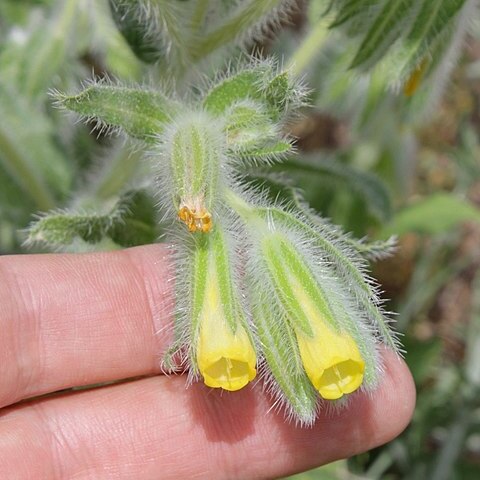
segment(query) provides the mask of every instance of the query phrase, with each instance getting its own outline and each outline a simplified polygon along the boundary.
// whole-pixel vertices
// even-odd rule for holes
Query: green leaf
[[[112,17],[119,31],[123,36],[132,50],[139,59],[147,63],[154,63],[162,54],[162,45],[156,44],[152,40],[149,35],[150,25],[144,22],[137,16],[132,13],[132,5],[128,2],[116,0],[109,0]]]
[[[191,17],[190,5],[186,2],[167,0],[109,0],[113,19],[122,35],[138,58],[148,63],[161,61],[164,68],[173,69],[180,67],[185,67],[190,55],[187,46],[187,40],[191,35],[190,15]]]
[[[376,17],[372,25],[364,37],[362,42],[351,64],[352,69],[368,62],[373,63],[382,57],[393,43],[397,41],[404,27],[405,23],[409,21],[411,15],[415,8],[416,0],[389,0],[385,2],[383,7]]]
[[[88,87],[77,95],[69,96],[58,93],[55,96],[59,105],[83,116],[90,120],[95,120],[102,125],[119,127],[131,136],[152,142],[154,136],[162,131],[164,125],[169,119],[169,115],[175,107],[160,92],[143,89],[101,84],[95,84]]]
[[[106,238],[111,238],[117,245],[128,247],[155,241],[157,237],[157,232],[154,225],[155,217],[153,202],[143,191],[134,191],[125,193],[108,213],[87,212],[82,213],[67,211],[57,211],[51,212],[31,224],[27,231],[28,235],[26,243],[31,244],[40,243],[52,249],[56,249],[70,246],[78,239],[88,243],[95,244]]]
[[[272,141],[265,144],[256,146],[253,148],[248,148],[241,151],[242,157],[249,159],[251,158],[254,161],[260,161],[266,163],[282,157],[292,152],[292,144],[287,141],[283,141],[275,142]]]
[[[431,48],[435,41],[451,27],[455,20],[457,15],[466,2],[466,0],[437,0],[433,2],[430,0],[423,0],[422,6],[416,17],[415,22],[405,40],[405,47],[407,51],[407,64],[414,67],[427,57]]]
[[[456,227],[461,223],[467,221],[480,222],[480,210],[467,201],[459,198],[452,194],[442,193],[438,193],[417,202],[403,209],[394,217],[393,221],[382,230],[381,236],[400,235],[411,232],[434,235],[448,232]]]
[[[115,211],[119,213],[106,232],[108,236],[117,244],[123,247],[130,247],[154,243],[158,240],[159,235],[156,202],[152,196],[144,190],[125,192],[115,207]]]
[[[240,3],[239,7],[231,12],[231,14],[222,20],[221,24],[209,32],[194,45],[192,47],[195,59],[200,59],[233,41],[255,28],[257,32],[261,32],[261,24],[266,25],[277,17],[278,13],[276,10],[281,4],[283,0],[250,0]]]
[[[265,68],[251,70],[243,70],[234,75],[223,80],[216,85],[208,92],[203,101],[203,106],[210,112],[217,115],[224,113],[227,109],[237,102],[248,99],[258,100],[262,98],[258,85],[260,76],[265,74]]]
[[[62,197],[68,193],[72,180],[72,169],[58,148],[55,142],[53,126],[50,119],[39,110],[33,107],[29,101],[10,86],[6,86],[0,83],[0,110],[2,114],[0,118],[0,162],[16,184],[36,203],[38,209],[47,210],[54,207],[56,197]]]
[[[337,13],[334,20],[330,25],[330,29],[331,28],[337,27],[363,14],[366,15],[369,13],[367,9],[374,6],[378,5],[378,0],[345,0],[345,1],[336,2],[341,5],[337,6]],[[332,7],[335,2],[333,0]]]
[[[26,43],[18,53],[18,78],[17,89],[29,98],[34,98],[45,95],[51,83],[53,77],[65,64],[67,57],[73,57],[72,52],[78,6],[76,0],[58,0],[52,9],[52,16],[40,24],[31,34]]]
[[[374,174],[356,169],[347,164],[328,160],[316,161],[309,161],[289,160],[279,165],[272,168],[271,170],[304,175],[311,177],[315,175],[328,182],[338,182],[340,186],[346,189],[350,192],[354,192],[364,199],[369,210],[378,220],[385,221],[390,217],[392,212],[392,207],[390,193],[382,181]]]
[[[256,297],[252,302],[254,306],[253,314],[258,336],[262,344],[262,350],[269,367],[282,392],[298,418],[307,425],[311,424],[316,414],[317,395],[303,368],[294,333],[283,313],[272,308],[270,299],[262,299],[258,291]]]

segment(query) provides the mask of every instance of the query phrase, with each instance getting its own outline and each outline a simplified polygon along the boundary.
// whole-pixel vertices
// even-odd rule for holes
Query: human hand
[[[238,479],[276,478],[361,452],[386,442],[400,433],[411,418],[415,395],[411,377],[404,363],[391,352],[385,351],[385,376],[377,391],[370,395],[357,392],[347,408],[336,413],[324,412],[313,428],[298,428],[273,411],[271,402],[258,383],[233,393],[211,390],[199,383],[185,388],[185,375],[165,377],[160,370],[160,356],[171,340],[172,286],[168,279],[172,277],[166,249],[161,244],[108,253],[0,256],[0,470],[5,480],[116,479],[143,480],[200,478],[211,479]],[[76,386],[88,385],[139,376],[149,376],[107,386],[53,394],[27,401],[23,400]]]

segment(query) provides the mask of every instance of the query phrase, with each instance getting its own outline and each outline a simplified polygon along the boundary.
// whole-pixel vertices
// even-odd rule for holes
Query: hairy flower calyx
[[[220,173],[222,156],[225,149],[225,139],[222,131],[223,125],[204,112],[182,112],[159,139],[158,149],[161,155],[161,162],[159,166],[159,188],[164,196],[167,210],[175,214],[176,218],[184,223],[190,232],[198,232],[207,233],[212,230],[214,223],[214,214],[215,206],[222,181]]]

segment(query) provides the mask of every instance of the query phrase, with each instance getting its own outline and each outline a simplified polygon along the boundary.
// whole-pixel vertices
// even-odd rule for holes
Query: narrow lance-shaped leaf
[[[380,179],[373,174],[368,172],[364,172],[342,163],[327,160],[317,161],[303,161],[289,160],[273,168],[274,171],[287,172],[290,174],[310,175],[318,175],[319,178],[324,178],[329,181],[333,181],[340,182],[341,186],[355,193],[364,199],[369,210],[375,217],[382,221],[387,220],[391,217],[392,211],[392,203],[390,193]]]
[[[114,21],[122,34],[129,44],[133,52],[141,59],[146,62],[162,61],[165,67],[171,69],[184,66],[190,55],[187,49],[187,40],[191,35],[189,22],[190,16],[190,4],[183,5],[181,1],[175,0],[109,0]]]
[[[153,137],[162,131],[164,125],[169,119],[176,106],[159,92],[145,89],[99,84],[93,84],[78,94],[69,96],[58,92],[55,96],[59,105],[81,115],[89,120],[97,121],[99,125],[104,126],[118,127],[133,137],[149,142],[153,141]]]
[[[64,159],[53,144],[48,118],[38,112],[30,111],[30,104],[14,90],[5,86],[0,83],[0,110],[2,114],[0,118],[0,162],[2,166],[17,185],[23,190],[24,194],[31,198],[39,210],[49,210],[55,206],[55,195],[62,191],[68,186],[71,177]]]
[[[72,50],[74,46],[74,39],[76,15],[78,9],[77,0],[58,0],[52,10],[52,16],[35,30],[22,50],[19,61],[20,65],[18,83],[18,89],[25,95],[33,99],[46,93],[53,77],[65,62],[66,57],[72,56]]]
[[[126,2],[123,0],[109,0],[109,4],[111,9],[112,17],[118,29],[125,39],[132,50],[138,58],[147,63],[153,63],[162,55],[162,45],[156,45],[154,41],[150,38],[149,31],[152,27],[143,21],[137,16],[132,13],[133,2]]]
[[[97,243],[108,237],[120,246],[127,247],[154,242],[158,235],[154,223],[154,214],[148,198],[143,191],[133,191],[124,194],[109,212],[103,213],[87,211],[83,212],[67,211],[53,211],[40,218],[29,226],[28,231],[27,244],[40,243],[54,249],[71,246],[78,239],[91,244]]]
[[[382,10],[378,13],[376,18],[371,27],[366,34],[351,64],[351,67],[357,67],[363,64],[372,64],[379,60],[398,38],[405,24],[416,7],[416,0],[390,0],[385,2]]]
[[[417,68],[419,63],[428,55],[430,49],[438,37],[446,32],[447,28],[452,25],[461,9],[465,4],[467,0],[437,0],[433,2],[430,0],[424,0],[413,25],[409,33],[404,42],[407,53],[406,66],[412,68]]]
[[[361,14],[366,15],[370,14],[369,9],[373,6],[377,6],[379,2],[376,0],[348,0],[341,2],[335,2],[335,0],[332,1],[332,7],[337,3],[341,4],[337,8],[337,14],[335,18],[331,24],[330,23],[330,28],[338,27],[343,24],[352,19],[354,19]]]

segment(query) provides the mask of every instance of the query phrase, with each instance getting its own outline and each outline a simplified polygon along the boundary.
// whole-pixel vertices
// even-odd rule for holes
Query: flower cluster
[[[395,349],[395,342],[381,308],[375,286],[365,273],[365,261],[350,239],[297,200],[286,202],[271,201],[268,196],[247,183],[244,176],[252,167],[266,165],[292,153],[292,141],[282,133],[291,116],[304,104],[305,92],[298,80],[269,60],[258,60],[220,77],[204,92],[188,102],[159,92],[104,84],[93,84],[74,97],[59,96],[59,102],[67,108],[118,128],[148,144],[160,207],[166,219],[171,221],[170,238],[176,261],[176,296],[175,341],[164,359],[165,370],[173,368],[179,352],[192,380],[202,379],[207,386],[233,391],[243,388],[258,375],[263,377],[265,387],[278,401],[277,405],[286,405],[288,414],[303,424],[312,424],[322,401],[336,401],[360,389],[374,390],[381,372],[379,345],[382,341]]]

